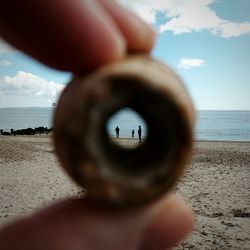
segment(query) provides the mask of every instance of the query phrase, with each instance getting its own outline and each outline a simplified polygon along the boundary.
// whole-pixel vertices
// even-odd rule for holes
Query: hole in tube
[[[130,108],[124,107],[116,112],[107,120],[106,127],[107,132],[111,141],[115,144],[124,148],[131,149],[136,148],[143,143],[147,137],[148,131],[148,127],[145,121],[141,115],[140,115],[134,110]]]

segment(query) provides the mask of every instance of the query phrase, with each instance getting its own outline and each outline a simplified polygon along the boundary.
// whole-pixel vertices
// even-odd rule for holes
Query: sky
[[[250,110],[250,0],[131,0],[119,0],[122,4],[136,12],[145,20],[153,25],[158,33],[158,38],[152,55],[171,66],[180,76],[184,81],[197,109],[202,110]],[[62,72],[54,70],[43,65],[23,53],[12,48],[0,38],[0,107],[51,107],[52,103],[56,101],[61,92],[71,77],[70,72]]]

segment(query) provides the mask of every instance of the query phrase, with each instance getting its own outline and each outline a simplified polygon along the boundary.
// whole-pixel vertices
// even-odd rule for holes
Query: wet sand
[[[175,249],[250,249],[250,142],[203,142],[196,142],[193,159],[188,168],[185,175],[174,190],[192,205],[196,215],[196,230],[180,245]],[[58,163],[54,153],[50,138],[46,136],[6,137],[0,135],[0,226],[20,216],[34,211],[56,200],[73,195],[81,195],[84,191],[75,185],[63,171]],[[131,147],[139,141],[121,139],[119,143]]]

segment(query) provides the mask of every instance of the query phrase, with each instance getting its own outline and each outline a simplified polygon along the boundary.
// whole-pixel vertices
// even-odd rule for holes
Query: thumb
[[[28,218],[22,219],[4,228],[0,232],[0,242],[4,249],[20,249],[27,250],[31,249],[76,250],[80,249],[97,250],[112,250],[117,249],[121,250],[150,249],[164,249],[167,244],[166,240],[161,240],[169,233],[159,232],[159,228],[163,229],[167,227],[169,219],[159,221],[159,217],[164,218],[164,212],[169,213],[168,209],[177,197],[170,195],[169,197],[145,208],[128,212],[110,212],[103,209],[101,210],[86,199],[71,199],[64,201],[42,210]],[[159,248],[155,241],[160,242],[160,246],[164,248]],[[183,232],[178,236],[183,238]],[[171,244],[176,242],[172,240]],[[169,221],[173,221],[172,217]]]

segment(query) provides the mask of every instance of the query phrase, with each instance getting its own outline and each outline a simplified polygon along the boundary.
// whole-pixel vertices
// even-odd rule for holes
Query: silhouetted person
[[[134,138],[134,135],[135,131],[133,129],[132,131],[132,138]]]
[[[138,131],[139,143],[141,143],[141,137],[142,131],[141,126],[139,126]]]
[[[120,130],[118,126],[117,126],[115,130],[116,134],[116,138],[119,138],[119,132]]]

